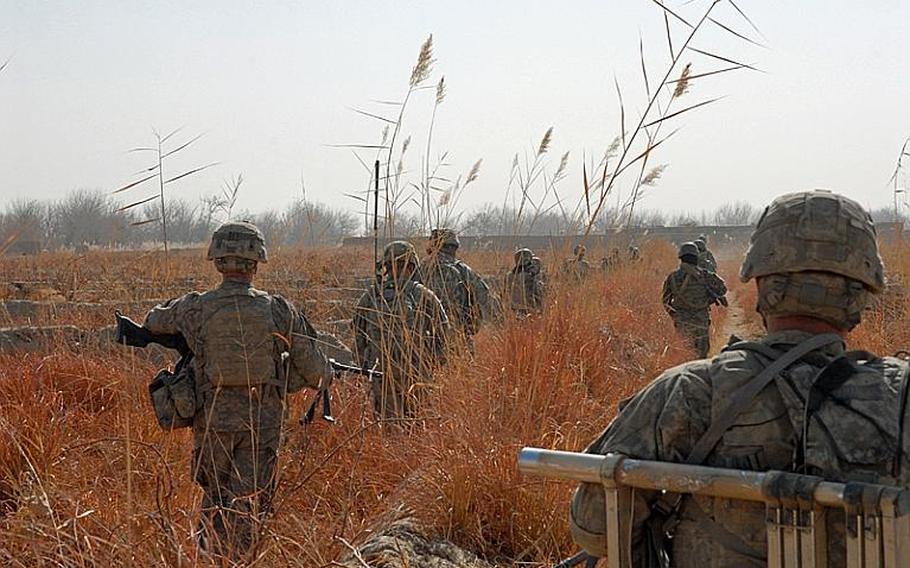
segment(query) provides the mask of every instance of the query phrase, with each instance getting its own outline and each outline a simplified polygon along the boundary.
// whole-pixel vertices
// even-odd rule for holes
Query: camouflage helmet
[[[460,247],[460,241],[457,234],[454,230],[447,228],[436,228],[431,231],[430,238],[430,246],[440,247],[447,246],[451,246],[456,248]]]
[[[698,252],[704,252],[707,250],[706,241],[700,237],[696,239],[693,243],[696,247]]]
[[[693,242],[685,242],[680,245],[678,252],[678,258],[682,258],[686,256],[693,256],[697,257],[699,252],[697,245]]]
[[[384,247],[381,261],[384,266],[391,266],[403,261],[416,266],[420,265],[415,247],[410,242],[398,240],[390,242]]]
[[[582,256],[586,253],[586,249],[585,245],[581,244],[577,244],[573,249],[573,254],[577,256],[582,255]]]
[[[231,257],[244,259],[256,262],[266,263],[268,259],[264,238],[262,233],[254,224],[244,221],[224,223],[215,230],[207,253],[207,260],[214,260]]]
[[[514,260],[516,265],[525,265],[531,262],[534,256],[532,251],[527,248],[522,248],[515,251],[514,256]]]
[[[832,273],[860,282],[871,292],[878,293],[884,288],[883,264],[878,252],[875,227],[872,218],[857,202],[824,189],[784,195],[776,199],[765,209],[750,239],[750,245],[740,271],[740,277],[743,282],[769,275],[812,271]]]

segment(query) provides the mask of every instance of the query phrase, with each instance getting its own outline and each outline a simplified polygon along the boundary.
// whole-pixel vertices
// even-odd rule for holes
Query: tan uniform
[[[832,376],[816,384],[812,400],[823,400],[806,425],[806,398],[820,370],[844,351],[841,345],[812,352],[784,371],[750,403],[704,461],[708,466],[756,471],[777,470],[818,475],[834,481],[852,480],[904,485],[909,478],[907,452],[899,453],[904,410],[900,403],[901,386],[907,371],[907,362],[893,358],[875,359],[841,383]],[[714,418],[726,408],[731,394],[756,376],[776,356],[811,336],[798,331],[770,334],[751,349],[731,349],[710,360],[693,361],[669,370],[633,398],[587,451],[596,454],[616,453],[647,460],[683,463]],[[765,510],[762,504],[697,497],[684,498],[672,548],[672,566],[679,568],[722,568],[766,565]],[[605,556],[603,488],[599,485],[581,484],[572,504],[571,525],[574,539],[594,556]],[[650,504],[657,496],[649,492],[637,492],[632,546],[642,541]],[[834,543],[843,538],[843,519],[831,514],[830,533]],[[830,547],[831,567],[843,566],[842,547]]]
[[[193,474],[196,481],[204,490],[202,536],[208,546],[214,535],[219,541],[210,544],[211,550],[227,554],[241,554],[250,544],[254,536],[254,522],[267,512],[274,487],[274,469],[286,406],[286,394],[298,391],[305,387],[317,388],[323,380],[331,376],[331,368],[313,340],[315,332],[305,317],[286,300],[257,290],[245,282],[228,280],[215,289],[204,293],[193,292],[155,307],[146,316],[144,327],[154,334],[182,334],[194,354],[197,409],[193,424],[194,442]],[[269,299],[275,326],[281,335],[291,340],[290,349],[283,339],[274,338],[274,368],[250,369],[250,374],[277,377],[285,375],[279,369],[281,351],[289,351],[291,356],[285,383],[275,380],[257,386],[237,387],[214,387],[206,378],[205,366],[217,363],[206,359],[206,316],[216,307],[244,297],[264,297]],[[243,350],[245,343],[242,330],[237,330],[237,350]],[[248,338],[250,343],[263,338]],[[210,526],[215,534],[207,533]]]
[[[521,315],[527,315],[533,313],[539,313],[543,307],[544,284],[540,272],[527,267],[523,268],[516,267],[506,275],[506,287],[511,303],[511,309]]]
[[[723,297],[727,291],[724,281],[718,276],[687,263],[681,263],[680,267],[666,278],[663,286],[662,297],[663,305],[673,320],[677,330],[686,337],[701,358],[706,357],[710,348],[709,330],[710,326],[710,308],[718,299]]]
[[[362,296],[355,309],[352,323],[355,336],[355,357],[360,365],[367,368],[377,368],[383,372],[383,379],[372,382],[371,389],[376,413],[383,418],[408,417],[415,413],[424,387],[432,378],[433,369],[445,362],[449,322],[445,310],[436,295],[427,287],[410,279],[400,284],[389,278],[380,286],[374,286]]]
[[[571,277],[579,281],[584,280],[590,272],[590,264],[586,259],[575,257],[573,257],[566,260],[564,264],[564,272]]]

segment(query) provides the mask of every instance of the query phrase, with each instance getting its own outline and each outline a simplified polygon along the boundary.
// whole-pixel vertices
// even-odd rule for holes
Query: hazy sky
[[[402,99],[421,42],[432,32],[435,42],[434,79],[444,74],[449,92],[438,113],[431,158],[446,151],[450,177],[466,172],[479,157],[484,160],[480,178],[462,197],[461,207],[502,199],[514,153],[531,150],[549,126],[556,127],[548,168],[554,171],[563,152],[570,151],[569,176],[561,183],[560,193],[575,200],[581,193],[581,156],[601,153],[619,131],[619,113],[613,80],[621,82],[630,122],[645,106],[637,46],[641,32],[652,75],[665,69],[667,50],[660,10],[649,0],[495,1],[353,1],[243,2],[222,0],[134,2],[6,0],[0,4],[0,59],[13,58],[0,76],[0,206],[17,197],[59,197],[75,187],[111,189],[130,181],[149,157],[125,152],[130,148],[153,143],[152,128],[165,132],[183,126],[182,140],[204,131],[205,136],[169,167],[170,171],[218,160],[222,164],[170,190],[192,199],[218,190],[222,180],[242,172],[245,180],[240,206],[255,210],[283,205],[299,195],[302,176],[310,198],[359,211],[359,205],[342,194],[363,189],[368,175],[349,150],[331,148],[331,144],[378,143],[381,124],[351,111],[352,107],[390,116],[393,109],[370,101]],[[901,144],[910,132],[910,1],[882,0],[867,3],[843,0],[738,0],[764,34],[768,49],[749,46],[713,26],[694,45],[759,66],[765,73],[736,72],[698,81],[679,105],[725,94],[726,99],[677,120],[682,130],[655,154],[655,162],[670,165],[647,201],[648,208],[700,210],[737,198],[760,204],[782,191],[831,187],[871,205],[891,204],[888,181]],[[424,155],[432,92],[418,93],[403,132],[413,136],[407,170],[417,170]],[[741,32],[760,37],[725,3],[717,9],[717,18]],[[676,0],[669,3],[692,19],[707,3]],[[690,58],[696,73],[724,66],[694,54]],[[126,198],[144,197],[149,190],[138,190]]]

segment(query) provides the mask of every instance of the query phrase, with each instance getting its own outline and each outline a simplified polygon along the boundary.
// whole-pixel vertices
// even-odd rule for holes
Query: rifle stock
[[[145,348],[150,344],[156,344],[166,348],[178,351],[183,358],[192,353],[184,337],[180,334],[154,334],[128,317],[123,315],[118,309],[115,313],[116,323],[116,342],[127,346]]]

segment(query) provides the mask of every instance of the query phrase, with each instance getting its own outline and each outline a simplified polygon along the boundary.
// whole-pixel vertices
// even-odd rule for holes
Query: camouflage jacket
[[[355,358],[361,366],[372,367],[377,364],[382,371],[393,378],[419,377],[429,377],[435,367],[445,361],[449,320],[439,298],[427,287],[411,279],[399,284],[389,277],[381,286],[374,285],[363,295],[355,308],[352,322],[355,338]]]
[[[698,267],[711,273],[716,273],[717,267],[717,262],[713,254],[710,250],[706,249],[698,253]]]
[[[708,312],[711,305],[728,292],[723,280],[715,274],[708,272],[686,263],[681,263],[680,268],[668,275],[663,285],[662,298],[662,303],[669,314],[673,315],[679,312]]]
[[[563,269],[566,274],[578,280],[582,280],[586,278],[590,270],[590,263],[583,258],[571,257],[564,262]]]
[[[468,287],[462,274],[456,266],[453,257],[440,253],[421,262],[421,267],[419,281],[435,293],[442,304],[451,325],[472,333],[476,330],[477,322],[474,317],[472,302],[476,299],[469,294]]]
[[[155,334],[182,334],[195,355],[193,361],[196,379],[197,402],[204,411],[196,413],[195,426],[228,432],[246,431],[251,428],[267,428],[280,427],[284,413],[284,399],[278,388],[268,385],[258,388],[213,388],[205,379],[204,368],[206,364],[203,307],[206,302],[222,301],[226,297],[259,292],[246,282],[227,280],[215,289],[205,293],[193,292],[156,306],[147,314],[143,326]],[[279,296],[270,296],[275,325],[291,343],[290,350],[283,339],[276,339],[276,365],[279,364],[278,353],[286,350],[291,354],[287,384],[287,392],[295,392],[305,387],[317,388],[323,381],[331,376],[331,370],[325,357],[315,343],[315,331],[302,313],[298,312],[291,303]]]
[[[511,309],[521,312],[538,311],[542,309],[544,292],[544,281],[540,272],[520,269],[514,269],[506,275],[506,289],[511,301]]]
[[[852,480],[906,485],[908,468],[907,452],[899,451],[903,408],[900,403],[901,384],[906,380],[907,362],[893,358],[873,358],[841,384],[834,383],[806,425],[806,401],[811,389],[818,401],[813,382],[822,368],[844,352],[842,344],[809,353],[780,374],[743,411],[704,462],[708,466],[758,471],[777,470],[818,475],[834,481]],[[668,370],[627,403],[606,430],[586,450],[592,454],[618,453],[641,459],[683,463],[714,418],[725,409],[730,396],[772,361],[769,355],[734,345],[713,359],[694,361]],[[699,497],[684,498],[673,544],[673,567],[702,568],[766,565],[765,516],[764,504]],[[571,527],[575,541],[595,556],[605,555],[603,490],[601,485],[583,484],[576,490],[571,511]],[[710,527],[691,512],[694,504],[757,553],[751,557],[725,547]],[[758,344],[781,354],[811,336],[801,332],[779,332],[765,337]],[[638,491],[636,497],[632,547],[640,543],[654,493]],[[843,536],[843,516],[830,515],[829,532],[837,543]],[[828,550],[832,567],[845,565],[838,547]]]
[[[482,321],[491,321],[499,316],[501,309],[499,302],[484,279],[477,274],[469,265],[452,255],[445,252],[440,252],[439,257],[440,262],[446,263],[454,267],[459,273],[465,288],[467,311],[466,309],[465,321],[469,322],[470,326],[465,328],[474,333]]]

